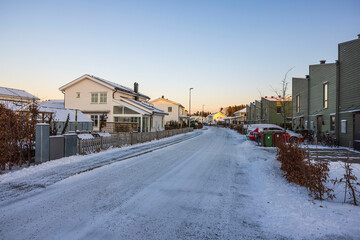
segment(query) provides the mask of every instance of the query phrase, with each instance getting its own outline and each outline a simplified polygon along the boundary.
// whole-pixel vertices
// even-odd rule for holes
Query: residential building
[[[261,98],[261,115],[260,122],[258,123],[275,124],[284,127],[284,121],[286,122],[287,126],[286,125],[287,128],[291,127],[292,117],[292,97],[276,97],[272,96],[270,97],[266,96]]]
[[[164,117],[167,113],[155,107],[147,102],[150,98],[138,91],[138,84],[134,82],[134,89],[128,88],[116,83],[91,75],[86,74],[58,88],[64,93],[65,108],[76,109],[80,110],[92,120],[95,131],[99,131],[120,132],[130,132],[134,131],[139,132],[159,131],[164,130]]]
[[[169,124],[171,122],[169,121],[174,121],[180,124],[180,126],[189,124],[188,123],[188,118],[187,113],[184,106],[181,104],[171,100],[167,99],[163,96],[161,97],[156,99],[149,102],[149,103],[169,114],[164,117],[165,124]]]
[[[246,120],[247,108],[244,108],[235,112],[234,113],[234,114],[236,116],[232,117],[232,119],[231,123],[236,125],[243,124],[247,121]]]
[[[338,60],[334,63],[326,64],[325,60],[320,61],[320,64],[309,66],[309,75],[305,78],[293,78],[293,95],[295,98],[295,105],[293,109],[294,118],[293,125],[296,129],[305,129],[314,131],[316,133],[329,133],[336,137],[340,145],[348,147],[353,147],[358,150],[360,150],[360,73],[360,34],[357,39],[338,44]],[[300,125],[301,121],[304,121],[304,126]]]
[[[292,110],[293,118],[293,130],[302,130],[307,129],[309,124],[308,125],[309,120],[308,116],[309,114],[309,110],[308,101],[309,93],[308,95],[309,81],[310,77],[308,76],[305,78],[296,77],[292,78],[292,85],[293,105],[292,103],[293,111]]]
[[[340,140],[340,144],[347,147],[351,146],[360,151],[360,33],[357,39],[341,43],[338,46],[338,75],[337,90],[338,96],[337,101],[338,107],[336,113],[338,119],[336,123],[339,130],[336,135]]]
[[[212,114],[211,113],[208,117],[208,120],[209,124],[217,124],[219,122],[225,121],[224,120],[227,116],[221,112],[217,112]]]

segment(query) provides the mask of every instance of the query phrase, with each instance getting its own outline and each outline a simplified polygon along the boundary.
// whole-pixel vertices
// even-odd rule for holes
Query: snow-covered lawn
[[[275,157],[275,151],[258,147],[243,136],[229,129],[210,128],[195,137],[164,148],[122,161],[106,162],[110,164],[54,181],[50,185],[7,198],[0,205],[0,239],[257,239],[360,239],[359,221],[360,217],[360,207],[340,203],[343,196],[337,202],[317,201],[308,196],[306,189],[287,182],[283,177]],[[84,164],[118,157],[125,148],[96,154],[74,157],[73,161],[78,161]],[[13,184],[25,182],[30,185],[38,181],[33,177],[27,179],[29,169],[24,169],[11,174],[6,174],[0,177],[0,187],[9,179]],[[32,171],[41,170],[36,177],[48,181],[49,176],[57,173],[45,164],[32,167]],[[341,175],[342,170],[337,163],[331,163],[332,175]],[[356,175],[360,173],[357,168]]]

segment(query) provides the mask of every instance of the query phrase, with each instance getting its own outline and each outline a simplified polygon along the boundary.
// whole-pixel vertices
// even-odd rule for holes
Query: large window
[[[114,122],[123,123],[138,123],[140,122],[140,118],[138,117],[114,117]]]
[[[96,127],[98,126],[98,118],[99,120],[98,115],[91,115],[91,119],[93,122],[93,126]]]
[[[300,111],[300,95],[297,95],[296,98],[296,112],[299,113]]]
[[[277,106],[276,109],[276,111],[278,114],[281,113],[281,106]]]
[[[98,103],[98,93],[91,93],[91,103]]]
[[[100,93],[100,103],[107,103],[107,93]]]
[[[323,106],[324,108],[328,108],[328,83],[324,83],[323,86]]]
[[[100,102],[101,103],[107,103],[107,94],[106,92],[102,92],[102,93],[97,92],[95,93],[91,93],[91,103],[92,103],[96,104]],[[99,99],[100,97],[100,101]]]
[[[122,106],[114,106],[113,109],[114,114],[139,114],[139,113],[129,108]]]

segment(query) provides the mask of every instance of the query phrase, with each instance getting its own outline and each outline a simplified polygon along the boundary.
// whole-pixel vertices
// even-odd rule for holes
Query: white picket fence
[[[79,139],[77,144],[78,144],[77,148],[79,154],[85,154],[94,152],[111,147],[118,147],[151,141],[156,139],[160,139],[176,135],[193,131],[192,127],[189,129],[187,128],[181,128],[183,129],[178,129],[161,131],[157,132],[137,133],[115,134],[108,137],[99,137],[92,139]]]

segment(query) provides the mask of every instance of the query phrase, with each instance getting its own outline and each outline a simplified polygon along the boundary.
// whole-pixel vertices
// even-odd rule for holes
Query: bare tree
[[[294,69],[296,67],[292,67],[286,72],[282,81],[281,82],[281,89],[274,89],[273,87],[273,90],[279,99],[277,103],[277,107],[280,107],[280,113],[283,118],[283,124],[285,131],[287,128],[287,119],[292,113],[291,103],[292,104],[291,98],[291,94],[289,94],[288,89],[289,82],[287,81],[287,77],[290,71]]]

